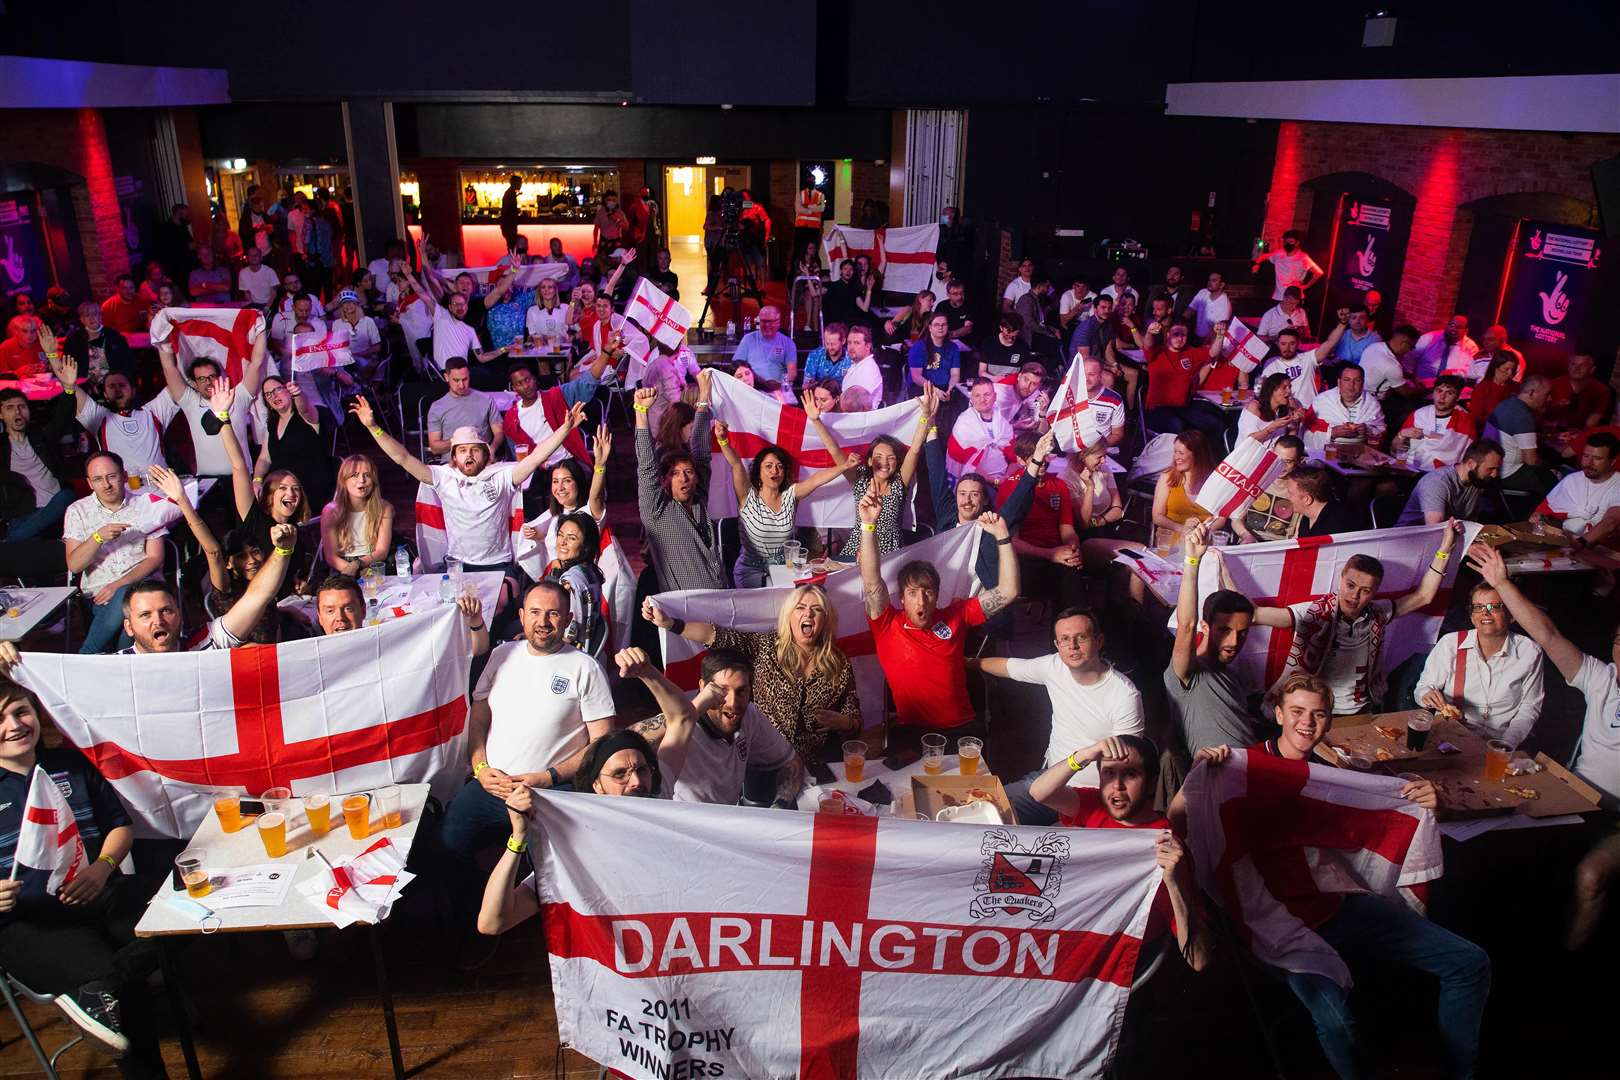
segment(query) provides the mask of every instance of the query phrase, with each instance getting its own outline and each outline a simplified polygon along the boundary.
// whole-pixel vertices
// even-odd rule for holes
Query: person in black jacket
[[[121,372],[134,381],[135,375],[133,358],[126,339],[121,333],[104,325],[100,305],[87,301],[78,306],[78,325],[67,334],[63,347],[66,354],[77,361],[79,370],[89,378],[93,390],[98,397],[106,376],[113,372]]]
[[[75,401],[71,388],[48,403],[32,404],[19,388],[0,389],[0,427],[4,427],[4,438],[0,440],[0,521],[6,526],[5,539],[13,542],[59,534],[65,511],[75,497],[59,451],[61,438],[73,422]]]

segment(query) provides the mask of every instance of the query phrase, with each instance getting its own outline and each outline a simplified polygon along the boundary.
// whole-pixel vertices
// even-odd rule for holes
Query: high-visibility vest
[[[798,192],[795,204],[795,223],[797,227],[820,228],[825,210],[825,195],[815,188],[806,188]]]

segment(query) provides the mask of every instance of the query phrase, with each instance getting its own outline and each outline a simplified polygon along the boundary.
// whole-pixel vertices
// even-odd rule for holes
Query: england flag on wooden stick
[[[668,351],[673,352],[683,344],[692,320],[689,311],[676,300],[670,297],[644,276],[638,281],[625,310],[625,315]]]
[[[850,658],[865,720],[868,727],[882,723],[885,680],[866,617],[859,568],[853,567],[831,573],[818,582],[827,592],[836,621],[837,645]],[[664,612],[689,622],[704,622],[749,632],[774,631],[782,604],[793,590],[787,587],[727,590],[685,590],[661,594],[654,599]],[[980,529],[975,524],[950,528],[924,541],[883,556],[880,566],[892,599],[901,596],[896,576],[901,565],[919,559],[933,564],[940,576],[939,605],[977,592],[973,566],[979,546]],[[703,651],[697,643],[660,631],[667,676],[683,689],[696,690]]]
[[[1339,954],[1310,927],[1335,911],[1341,895],[1367,891],[1413,903],[1417,895],[1405,893],[1441,876],[1444,863],[1435,815],[1398,795],[1405,780],[1279,758],[1253,751],[1235,750],[1223,765],[1198,764],[1189,774],[1181,791],[1187,807],[1188,836],[1200,884],[1233,921],[1240,937],[1260,961],[1287,971],[1322,975],[1348,988],[1351,974]]]
[[[731,443],[747,468],[758,453],[771,444],[783,448],[791,457],[797,473],[788,479],[797,482],[820,470],[837,464],[808,422],[807,413],[798,405],[781,402],[736,380],[723,372],[714,371],[711,384],[711,403],[715,420],[729,425]],[[852,457],[863,458],[873,440],[886,434],[907,447],[917,435],[919,403],[915,400],[867,412],[823,414],[822,420],[842,449]],[[819,488],[799,503],[798,523],[822,528],[851,526],[856,514],[848,485],[836,480]],[[737,497],[719,448],[715,442],[708,502],[710,517],[717,519],[737,516]]]
[[[215,308],[164,308],[153,316],[149,329],[152,345],[171,344],[183,361],[192,356],[211,359],[219,363],[232,383],[240,382],[244,365],[258,352],[261,356],[265,345],[265,321],[262,313],[252,308],[235,309]]]
[[[44,769],[35,764],[17,838],[10,877],[14,880],[24,876],[27,870],[45,874],[43,893],[50,895],[75,878],[87,866],[87,856],[72,809],[55,783]]]
[[[568,267],[561,263],[528,262],[517,268],[513,289],[528,289],[537,288],[543,279],[560,280],[567,276]],[[508,264],[502,263],[497,265],[446,272],[445,277],[457,276],[461,273],[469,273],[484,291],[497,284],[507,272]]]
[[[389,783],[429,782],[442,800],[449,800],[463,776],[469,640],[459,609],[446,605],[436,610],[346,632],[276,645],[156,655],[83,656],[27,653],[14,669],[15,679],[36,692],[65,739],[81,751],[116,790],[143,836],[189,837],[212,808],[212,791],[224,789],[256,796],[268,787],[290,786],[295,794],[358,791]]]

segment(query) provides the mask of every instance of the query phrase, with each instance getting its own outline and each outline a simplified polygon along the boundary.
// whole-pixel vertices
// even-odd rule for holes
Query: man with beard
[[[1489,438],[1474,441],[1456,465],[1431,471],[1418,482],[1396,523],[1397,527],[1422,524],[1436,524],[1449,519],[1469,520],[1474,516],[1482,491],[1495,484],[1499,477],[1504,455],[1502,446]]]
[[[53,368],[66,393],[73,395],[78,423],[97,441],[103,451],[117,455],[130,473],[144,476],[153,465],[167,466],[163,450],[164,430],[181,409],[171,395],[160,392],[144,405],[135,405],[133,385],[130,376],[122,370],[109,371],[102,385],[103,401],[98,403],[87,394],[75,392],[79,363],[71,357],[65,357]]]
[[[317,588],[315,599],[317,624],[322,635],[328,636],[360,628],[365,622],[367,607],[360,584],[347,574],[331,574]],[[479,657],[490,650],[490,638],[481,603],[475,595],[463,594],[456,601],[471,639],[470,655]]]
[[[1240,593],[1226,588],[1214,591],[1204,601],[1201,621],[1198,605],[1198,564],[1210,547],[1207,526],[1198,523],[1184,537],[1184,570],[1176,610],[1176,630],[1171,662],[1164,676],[1173,729],[1189,755],[1207,746],[1226,744],[1249,745],[1260,740],[1266,727],[1248,707],[1249,690],[1239,682],[1233,666],[1242,650],[1254,620],[1254,603]]]

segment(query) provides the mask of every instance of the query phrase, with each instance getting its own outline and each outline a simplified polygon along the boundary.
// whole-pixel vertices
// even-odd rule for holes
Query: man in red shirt
[[[1189,332],[1186,325],[1151,323],[1145,337],[1140,331],[1132,330],[1147,359],[1146,371],[1149,382],[1144,402],[1146,424],[1154,431],[1160,433],[1179,433],[1191,427],[1202,431],[1214,446],[1224,445],[1225,418],[1216,409],[1213,413],[1196,407],[1202,403],[1191,401],[1193,389],[1202,384],[1215,364],[1207,347],[1189,345]]]
[[[919,743],[921,735],[931,729],[960,729],[976,720],[965,686],[965,628],[981,625],[1019,595],[1019,566],[1006,523],[992,511],[978,516],[977,525],[994,536],[999,547],[998,585],[975,597],[961,598],[939,608],[940,573],[927,561],[913,560],[900,565],[895,581],[901,593],[899,608],[893,607],[883,575],[875,529],[883,503],[870,487],[858,506],[860,536],[859,559],[865,608],[879,660],[888,684],[906,744]]]
[[[1056,610],[1083,604],[1086,597],[1078,538],[1073,522],[1072,493],[1064,481],[1048,472],[1048,460],[1037,462],[1037,480],[1029,511],[1018,526],[1013,546],[1020,558],[1021,570],[1034,595],[1057,595]],[[997,506],[1004,504],[1034,460],[1040,437],[1035,431],[1024,431],[1015,438],[1014,449],[1019,467],[1009,472],[997,490]]]
[[[1165,931],[1173,933],[1180,953],[1194,972],[1204,970],[1212,956],[1200,909],[1193,901],[1197,890],[1183,844],[1171,830],[1170,820],[1152,808],[1160,769],[1160,754],[1154,742],[1140,735],[1121,734],[1075,751],[1031,782],[1028,795],[1059,813],[1059,825],[1072,828],[1161,829],[1155,852],[1163,876],[1143,936],[1144,947],[1154,944]],[[1069,786],[1071,780],[1093,762],[1097,763],[1100,788]]]
[[[1543,434],[1551,437],[1563,432],[1580,431],[1604,423],[1609,417],[1611,394],[1610,388],[1594,378],[1595,362],[1591,355],[1575,354],[1568,362],[1567,375],[1554,379],[1546,407],[1540,417]]]
[[[117,276],[115,284],[116,292],[102,303],[103,324],[125,335],[144,332],[150,307],[139,299],[134,278],[127,274]]]

